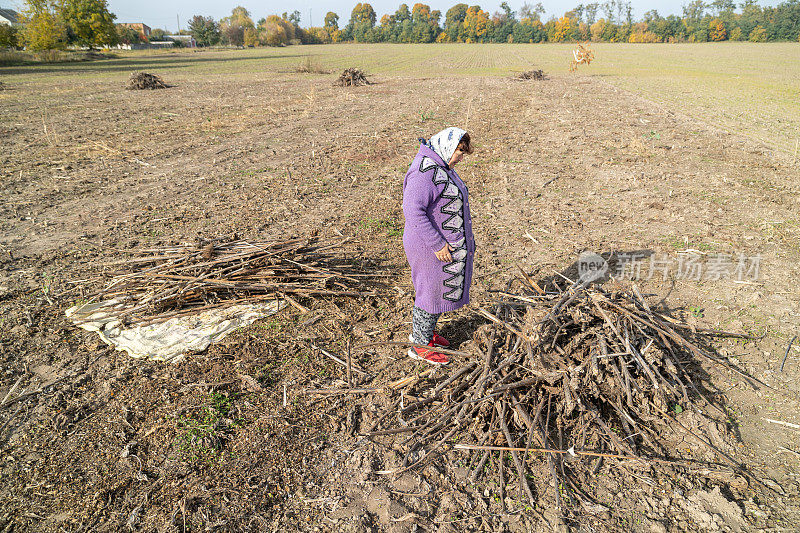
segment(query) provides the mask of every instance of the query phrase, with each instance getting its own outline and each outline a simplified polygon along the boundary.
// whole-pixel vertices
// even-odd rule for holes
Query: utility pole
[[[180,34],[180,29],[179,14],[176,14],[177,26],[177,30],[176,34]]]
[[[312,10],[313,9],[309,8],[309,27],[313,27]]]

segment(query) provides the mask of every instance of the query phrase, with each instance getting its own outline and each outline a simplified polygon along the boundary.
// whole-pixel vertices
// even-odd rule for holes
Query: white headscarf
[[[440,156],[446,165],[449,165],[450,160],[457,148],[459,143],[466,132],[465,130],[455,127],[449,127],[432,136],[428,143],[433,150]]]

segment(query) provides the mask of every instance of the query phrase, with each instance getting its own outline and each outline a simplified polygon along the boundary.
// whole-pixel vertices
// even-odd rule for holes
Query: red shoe
[[[418,347],[411,347],[408,352],[409,357],[413,359],[422,360],[429,363],[439,365],[447,365],[449,362],[449,358],[444,354],[427,349]],[[434,344],[432,340],[428,345],[433,348]]]
[[[441,336],[436,332],[434,332],[432,340],[433,344],[441,347],[446,348],[450,346],[450,342],[445,338]]]

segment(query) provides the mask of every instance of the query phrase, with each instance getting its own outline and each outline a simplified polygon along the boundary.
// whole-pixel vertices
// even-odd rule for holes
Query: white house
[[[0,24],[15,25],[20,24],[20,18],[19,14],[15,11],[11,9],[0,8]]]

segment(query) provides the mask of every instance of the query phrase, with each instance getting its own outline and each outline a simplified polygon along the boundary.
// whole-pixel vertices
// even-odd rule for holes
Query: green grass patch
[[[178,417],[176,422],[178,433],[175,443],[179,458],[195,466],[207,466],[221,458],[224,446],[235,428],[242,425],[243,421],[230,419],[233,403],[238,395],[234,393],[230,395],[218,392],[212,392],[206,395],[203,405],[190,409],[188,413]]]
[[[696,236],[685,236],[683,237],[675,235],[670,235],[662,238],[663,243],[677,250],[693,249],[705,252],[713,251],[717,248],[712,244],[702,242],[698,240],[692,240],[699,238]]]
[[[383,234],[391,238],[400,237],[403,235],[403,225],[400,220],[393,218],[368,217],[361,220],[358,224],[358,229]]]

